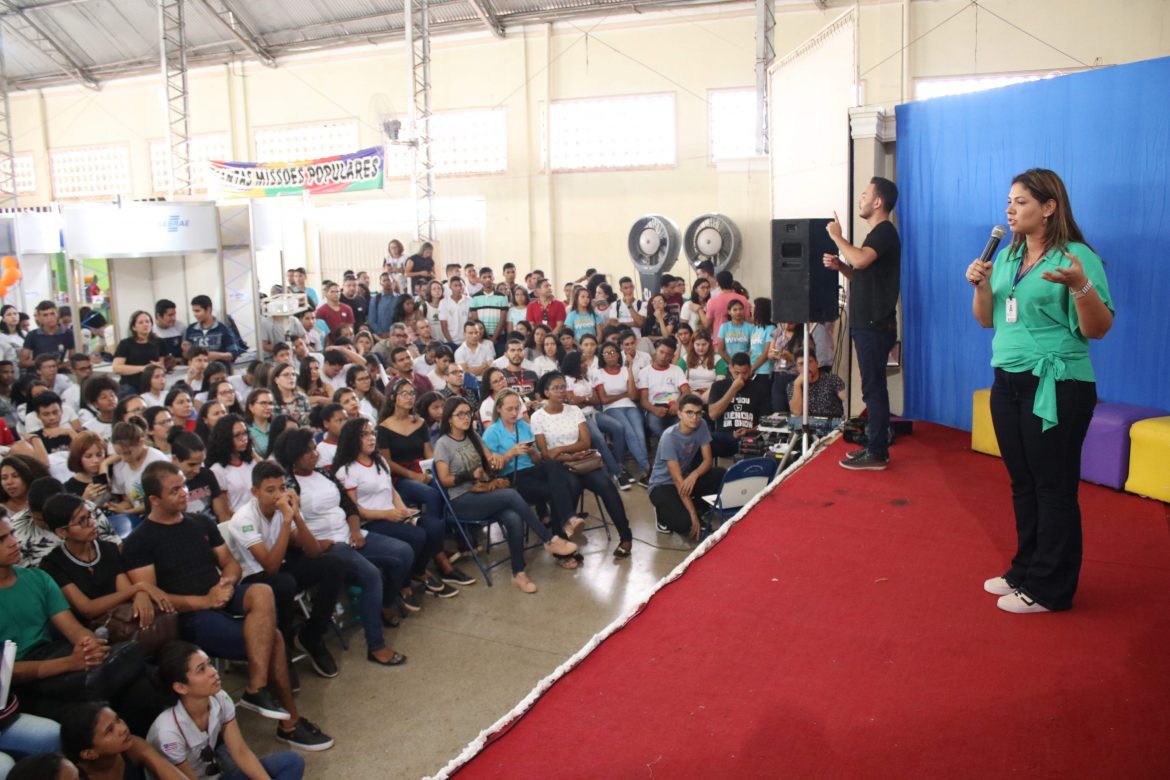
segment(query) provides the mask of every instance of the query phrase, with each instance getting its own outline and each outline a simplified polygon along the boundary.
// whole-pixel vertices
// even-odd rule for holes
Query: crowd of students
[[[54,754],[37,760],[77,765],[88,777],[181,776],[300,777],[304,762],[294,752],[257,759],[234,722],[238,707],[278,721],[277,738],[304,750],[327,750],[334,740],[297,710],[294,657],[303,653],[318,676],[335,677],[340,671],[324,640],[337,603],[357,584],[356,612],[371,663],[394,668],[408,660],[387,643],[383,631],[422,609],[424,597],[452,598],[476,579],[460,568],[445,501],[460,518],[497,522],[504,529],[515,587],[528,594],[539,590],[526,571],[524,537],[533,533],[560,568],[575,569],[584,561],[574,540],[586,523],[581,496],[593,492],[619,533],[615,558],[631,556],[633,537],[621,491],[646,487],[659,530],[699,540],[707,532],[701,496],[717,491],[722,475],[715,458],[733,455],[762,417],[808,399],[813,415],[842,416],[843,382],[831,372],[835,344],[831,324],[812,328],[816,352],[801,353],[797,329],[773,322],[769,299],[749,297],[730,274],[701,265],[688,298],[684,279],[664,275],[660,292],[642,301],[630,277],[613,284],[593,271],[567,287],[562,301],[539,270],[518,281],[515,265],[507,263],[497,284],[492,268],[450,264],[439,278],[429,245],[409,258],[393,241],[374,291],[365,273],[323,283],[320,299],[297,268],[271,293],[309,302],[297,315],[267,317],[257,330],[261,358],[237,373],[236,361],[248,348],[233,323],[217,320],[207,295],[191,300],[192,324],[179,323],[175,302],[133,313],[105,373],[75,347],[52,302],[37,305],[35,329],[23,334],[11,308],[0,315],[0,342],[21,344],[0,367],[0,507],[0,637],[16,642],[15,688],[20,704],[0,739],[0,751]],[[243,661],[248,683],[236,704],[222,690],[212,658]],[[109,634],[121,611],[136,631],[165,635],[161,646]],[[313,594],[301,620],[298,597]],[[809,363],[808,387],[796,372]]]

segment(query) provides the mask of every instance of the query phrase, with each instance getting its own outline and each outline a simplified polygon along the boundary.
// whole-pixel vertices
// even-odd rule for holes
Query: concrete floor
[[[385,629],[388,644],[409,657],[406,665],[382,669],[365,660],[365,645],[359,628],[348,631],[349,651],[342,651],[335,636],[328,637],[342,674],[330,681],[317,677],[306,660],[297,665],[303,688],[296,698],[301,711],[337,740],[334,749],[306,755],[308,778],[419,778],[436,772],[488,726],[516,705],[536,684],[621,613],[638,602],[692,550],[691,544],[677,536],[658,535],[646,490],[637,486],[622,494],[635,538],[632,558],[620,561],[611,557],[618,536],[608,543],[601,528],[577,538],[586,562],[576,571],[561,570],[543,550],[529,550],[527,572],[541,590],[529,596],[512,587],[507,562],[492,570],[494,586],[488,589],[481,579],[452,599],[425,598],[423,611],[406,619],[398,629]],[[239,722],[250,745],[260,756],[286,747],[274,739],[275,723],[242,710]],[[225,688],[236,695],[243,684],[237,673],[225,678]],[[469,558],[458,564],[469,573],[479,573]],[[492,547],[492,557],[506,556],[506,546]]]

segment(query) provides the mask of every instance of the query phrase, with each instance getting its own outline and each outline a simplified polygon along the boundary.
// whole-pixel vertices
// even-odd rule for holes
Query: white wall
[[[503,106],[507,114],[509,153],[507,174],[439,178],[437,190],[443,197],[482,197],[486,204],[485,258],[493,266],[514,260],[522,269],[540,267],[560,281],[577,275],[589,264],[616,275],[630,272],[624,241],[631,221],[647,211],[665,213],[683,226],[697,214],[713,210],[729,214],[742,228],[745,250],[738,273],[753,292],[767,293],[769,196],[767,166],[718,169],[708,161],[706,91],[754,84],[754,14],[750,4],[584,20],[555,26],[547,43],[545,27],[511,30],[503,41],[483,35],[436,39],[433,49],[434,109]],[[990,0],[983,11],[963,0],[920,0],[909,4],[911,39],[925,35],[910,47],[910,78],[1068,68],[1126,62],[1170,54],[1170,4],[1160,0]],[[195,71],[190,78],[193,133],[230,132],[236,158],[251,159],[251,135],[255,128],[354,117],[361,121],[363,146],[379,142],[371,117],[371,99],[380,95],[399,111],[405,108],[405,59],[400,44],[290,60],[274,70],[249,62]],[[540,168],[540,107],[543,100],[653,91],[676,93],[679,162],[669,170],[545,174]],[[135,197],[151,196],[148,143],[163,136],[159,78],[107,82],[98,93],[68,86],[11,96],[16,150],[36,156],[38,192],[21,200],[26,206],[50,201],[47,149],[122,142],[130,147]],[[892,105],[903,95],[903,2],[862,2],[859,27],[859,61],[864,103]],[[853,3],[835,1],[823,12],[812,4],[778,5],[775,39],[778,55],[791,50]],[[395,179],[383,191],[360,197],[409,198],[408,183]],[[344,196],[320,198],[321,205],[348,202]],[[993,17],[995,12],[1050,46]],[[317,248],[310,245],[308,262],[314,268]]]

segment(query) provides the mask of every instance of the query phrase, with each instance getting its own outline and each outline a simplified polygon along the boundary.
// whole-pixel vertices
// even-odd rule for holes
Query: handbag
[[[140,645],[146,657],[153,657],[168,643],[178,638],[178,617],[176,613],[157,611],[151,624],[145,628],[140,628],[138,619],[134,615],[134,608],[132,604],[126,603],[114,608],[110,613],[106,626],[109,632],[108,640],[111,646],[122,642],[133,641]]]
[[[561,461],[562,465],[575,475],[584,475],[601,469],[603,465],[602,457],[599,451],[591,448],[583,451],[582,456],[573,460]]]
[[[487,493],[492,492],[498,489],[502,489],[511,487],[510,480],[503,478],[497,478],[487,481],[478,481],[474,483],[470,489],[470,493]]]

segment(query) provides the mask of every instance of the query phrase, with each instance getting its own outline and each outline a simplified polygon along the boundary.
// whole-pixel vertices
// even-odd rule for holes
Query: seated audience
[[[142,485],[142,475],[146,467],[153,462],[170,460],[165,454],[146,445],[143,430],[133,423],[119,422],[114,425],[111,443],[116,455],[109,467],[109,481],[112,498],[106,506],[112,513],[110,521],[116,532],[124,539],[139,524],[146,509]]]
[[[147,774],[159,780],[188,780],[188,776],[170,762],[144,739],[133,734],[127,724],[105,702],[84,702],[74,706],[65,715],[60,726],[60,740],[63,751],[87,780],[146,780]]]
[[[186,482],[188,493],[188,502],[187,513],[200,514],[219,523],[227,523],[232,516],[227,493],[222,490],[216,477],[210,470],[204,467],[206,448],[202,439],[192,432],[180,431],[173,437],[171,460],[179,467]]]
[[[669,337],[661,340],[655,348],[653,362],[637,375],[637,385],[640,395],[640,405],[644,412],[647,428],[651,436],[660,437],[666,428],[678,422],[678,399],[691,391],[683,371],[672,361],[677,345],[674,339]]]
[[[732,457],[738,452],[740,440],[745,436],[755,431],[761,418],[769,414],[770,402],[770,383],[760,383],[753,381],[751,359],[747,352],[739,352],[732,356],[731,376],[718,379],[711,387],[708,417],[714,424],[712,451],[716,457]]]
[[[218,482],[221,490],[227,494],[229,508],[233,513],[252,498],[252,484],[251,473],[257,460],[247,425],[242,418],[235,415],[226,415],[216,423],[207,441],[206,463]]]
[[[830,372],[820,370],[816,355],[812,350],[806,355],[798,349],[794,354],[796,375],[788,389],[788,399],[791,415],[802,415],[805,393],[804,384],[804,363],[808,364],[809,382],[807,394],[810,416],[839,418],[844,416],[845,384],[841,378]]]
[[[61,539],[47,523],[44,513],[45,503],[59,494],[67,495],[61,482],[50,476],[35,479],[28,491],[28,508],[12,515],[9,520],[21,551],[21,565],[30,567],[39,566],[50,553],[61,545]],[[96,533],[103,541],[116,545],[121,544],[121,538],[105,515],[93,505],[86,504],[86,509],[93,515]]]
[[[702,401],[695,394],[686,394],[679,400],[679,422],[666,429],[660,438],[649,483],[650,499],[656,510],[658,530],[662,533],[678,533],[699,542],[706,526],[701,515],[710,509],[701,496],[713,494],[719,490],[725,469],[713,467],[712,438],[704,419]]]
[[[594,401],[603,407],[598,420],[600,429],[612,431],[614,424],[621,426],[623,433],[622,439],[639,468],[639,475],[647,474],[650,467],[643,417],[638,408],[639,393],[637,389],[635,373],[632,367],[623,367],[620,348],[615,344],[606,342],[601,349],[601,367],[588,377],[593,387]],[[619,486],[623,490],[631,488],[632,481],[623,468],[618,476]],[[620,464],[625,461],[625,451],[617,452],[615,436],[615,456]]]

